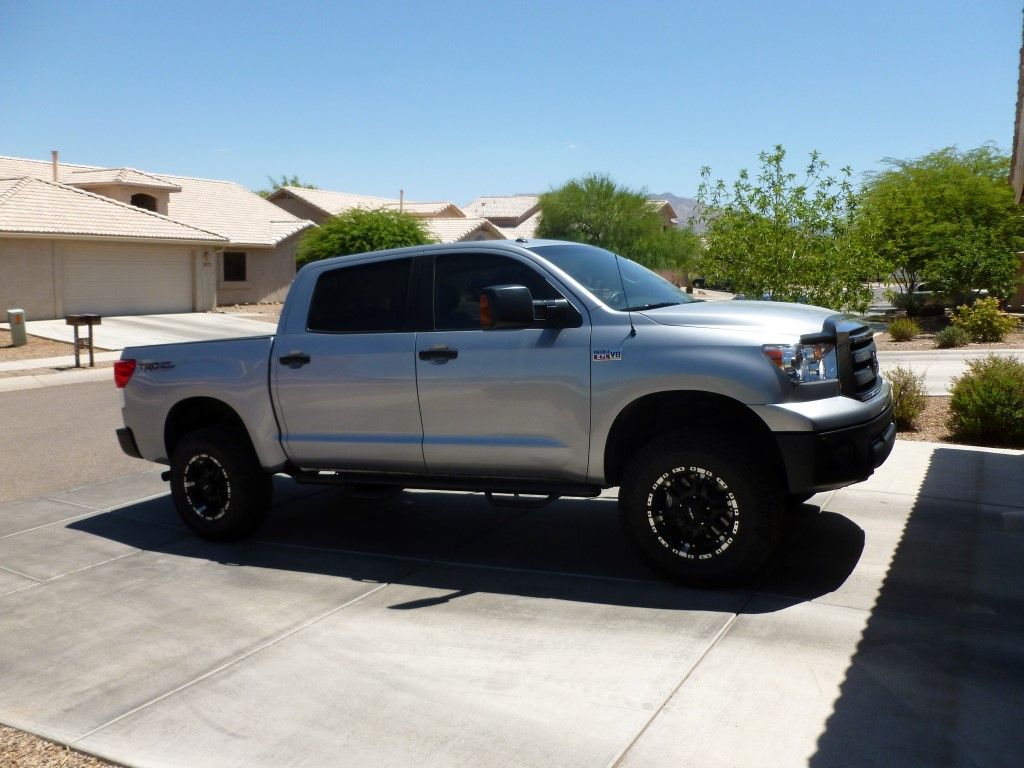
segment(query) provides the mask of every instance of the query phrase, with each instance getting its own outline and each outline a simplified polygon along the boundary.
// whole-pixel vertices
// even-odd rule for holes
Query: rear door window
[[[323,333],[374,333],[403,331],[407,329],[407,309],[412,259],[404,258],[335,268],[321,274],[316,283],[307,321],[307,331]]]

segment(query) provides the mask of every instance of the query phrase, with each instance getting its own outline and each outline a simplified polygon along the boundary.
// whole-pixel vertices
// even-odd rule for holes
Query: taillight
[[[136,360],[132,359],[118,360],[114,364],[114,379],[117,388],[124,388],[136,370]]]

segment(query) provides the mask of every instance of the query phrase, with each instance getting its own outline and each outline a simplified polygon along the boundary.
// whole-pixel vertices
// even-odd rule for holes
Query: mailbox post
[[[81,367],[80,358],[80,351],[88,348],[89,356],[89,366],[94,368],[93,326],[101,324],[102,317],[97,314],[73,314],[66,316],[66,324],[74,327],[75,367]],[[88,328],[88,336],[84,338],[79,338],[79,329],[84,326]]]

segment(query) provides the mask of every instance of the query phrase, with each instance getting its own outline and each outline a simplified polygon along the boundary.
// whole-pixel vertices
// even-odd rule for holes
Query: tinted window
[[[533,251],[570,275],[609,307],[619,310],[636,309],[693,302],[692,298],[663,278],[640,265],[606,250],[592,246],[579,244],[561,244],[533,247]]]
[[[499,285],[525,285],[531,292],[534,299],[551,299],[562,298],[561,294],[536,270],[525,264],[510,258],[493,254],[477,253],[438,255],[435,268],[434,317],[436,330],[479,329],[479,298],[483,288]]]
[[[246,279],[246,252],[231,252],[227,251],[223,253],[223,282],[244,282]]]
[[[400,331],[405,329],[406,308],[412,259],[396,259],[334,269],[322,274],[317,281],[308,318],[307,329],[314,332],[357,333]]]

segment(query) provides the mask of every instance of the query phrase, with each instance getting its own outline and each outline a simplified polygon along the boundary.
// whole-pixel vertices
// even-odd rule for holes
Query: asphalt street
[[[0,393],[0,504],[69,489],[152,469],[153,464],[123,455],[113,431],[122,425],[120,410],[120,397],[109,371],[102,381]]]

